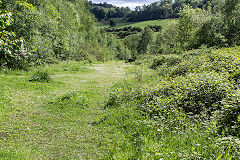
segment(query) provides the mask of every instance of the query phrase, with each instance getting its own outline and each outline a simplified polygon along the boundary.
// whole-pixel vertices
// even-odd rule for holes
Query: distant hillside
[[[121,18],[126,22],[138,22],[151,20],[164,19],[170,19],[177,18],[179,17],[179,13],[183,7],[187,5],[192,7],[193,8],[198,8],[206,10],[211,11],[215,13],[221,10],[221,8],[220,4],[218,0],[215,1],[211,0],[177,0],[173,1],[169,0],[160,0],[162,1],[157,1],[148,5],[138,6],[133,11],[128,7],[118,7],[111,4],[106,3],[106,2],[98,4],[94,3],[91,1],[89,1],[90,9],[91,13],[93,13],[98,21],[107,21],[112,18],[116,19],[117,18]]]
[[[177,19],[158,19],[160,20],[155,20],[139,22],[119,23],[114,27],[109,27],[109,24],[107,24],[99,23],[98,26],[107,32],[109,32],[116,35],[120,38],[124,38],[127,36],[134,34],[138,34],[142,32],[146,26],[149,26],[152,30],[154,32],[154,36],[158,34],[161,31],[167,29],[168,25],[177,21]]]

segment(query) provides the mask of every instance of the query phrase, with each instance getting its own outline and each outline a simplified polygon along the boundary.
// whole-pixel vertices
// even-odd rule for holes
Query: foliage
[[[191,44],[192,43],[194,43],[195,35],[195,33],[202,24],[203,22],[207,20],[208,13],[200,9],[194,9],[188,6],[185,6],[183,10],[182,9],[179,15],[180,17],[178,23],[178,35],[177,39],[179,44],[180,44],[180,47],[184,49],[188,48]]]
[[[138,48],[140,36],[136,34],[133,35],[130,35],[124,38],[124,43],[127,47],[132,53],[133,54],[131,54],[133,58],[136,58],[138,55],[137,50],[137,46]]]
[[[114,18],[118,18],[127,17],[130,12],[131,12],[130,8],[126,7],[117,7],[111,4],[106,3],[106,2],[98,4],[91,1],[89,1],[90,6],[90,10],[92,14],[93,13],[97,19],[101,21],[101,20]]]
[[[223,11],[222,13],[224,16],[225,32],[225,36],[229,45],[239,45],[239,41],[240,39],[239,34],[240,28],[239,30],[240,20],[240,15],[239,17],[240,9],[240,1],[238,0],[226,0],[224,5],[223,7]]]
[[[217,47],[222,47],[226,46],[226,39],[222,30],[222,29],[224,26],[223,22],[220,17],[211,17],[211,19],[207,20],[201,27],[197,32],[196,34],[197,42],[198,47],[203,44],[207,45],[208,47],[219,46]]]
[[[91,61],[98,60],[103,61],[111,59],[115,59],[124,57],[118,55],[124,55],[128,52],[122,41],[118,40],[114,37],[102,31],[95,27],[94,18],[89,11],[88,5],[86,1],[78,0],[74,1],[62,0],[57,1],[53,0],[47,1],[15,1],[11,0],[9,1],[3,0],[1,6],[3,13],[1,16],[1,46],[4,50],[4,54],[1,54],[1,65],[6,63],[8,60],[8,67],[18,69],[28,68],[27,64],[33,63],[35,65],[39,65],[45,63],[54,63],[59,60],[79,60],[83,59],[87,60],[91,59]],[[12,52],[14,56],[11,57],[8,51]],[[103,48],[99,49],[101,45]],[[85,52],[85,48],[88,48]]]
[[[240,103],[239,96],[240,98],[239,91],[238,89],[233,95],[224,100],[223,105],[224,103],[223,108],[219,117],[218,123],[219,127],[219,132],[224,135],[228,136],[229,135],[240,137],[239,127],[240,125]]]
[[[177,18],[179,17],[179,13],[184,7],[186,5],[190,6],[195,9],[198,8],[206,10],[211,12],[214,13],[220,12],[222,7],[223,7],[224,2],[223,1],[225,0],[173,0],[175,1],[169,0],[164,0],[160,1],[154,2],[148,5],[138,6],[133,10],[132,11],[127,7],[117,7],[111,4],[106,3],[100,3],[100,4],[89,2],[91,11],[99,21],[106,21],[112,18],[118,19],[122,19],[123,21],[134,22],[138,22],[151,20],[162,19],[168,19]]]
[[[107,32],[109,32],[118,36],[118,37],[123,39],[124,38],[128,36],[133,34],[137,34],[143,31],[142,30],[140,27],[127,26],[129,27],[117,28],[105,28],[104,30]],[[154,32],[161,32],[162,28],[162,26],[158,25],[149,25],[146,27],[148,27]],[[109,25],[111,26],[109,27],[115,27],[113,26]],[[111,23],[112,18],[110,21]]]
[[[177,49],[179,45],[177,44],[179,43],[178,40],[179,34],[178,30],[177,23],[171,23],[163,32],[158,34],[156,39],[155,42],[159,47],[159,51],[160,53],[164,53],[168,54],[173,52]]]
[[[179,12],[179,18],[176,24],[173,23],[156,37],[155,41],[152,45],[152,54],[165,53],[165,54],[174,53],[180,52],[184,50],[197,49],[204,45],[208,47],[224,47],[231,46],[235,45],[239,43],[239,38],[238,34],[239,30],[239,17],[238,19],[239,11],[239,3],[235,1],[232,5],[230,1],[225,3],[219,1],[212,9],[207,9],[193,8],[187,5]],[[217,13],[214,7],[218,7],[219,6],[225,6],[222,11],[218,9]],[[230,6],[229,10],[226,9]],[[216,2],[211,2],[212,4]]]
[[[16,34],[9,29],[13,24],[13,20],[12,15],[10,12],[6,12],[6,13],[0,15],[0,22],[1,26],[0,31],[0,67],[4,67],[3,66],[10,68],[19,69],[26,69],[27,67],[27,59],[29,55],[27,50],[24,46],[24,40],[21,38],[17,38]]]
[[[164,55],[162,56],[154,59],[154,60],[150,67],[152,69],[158,69],[156,68],[162,65],[165,64],[168,66],[173,66],[178,64],[182,61],[180,56],[174,55]]]

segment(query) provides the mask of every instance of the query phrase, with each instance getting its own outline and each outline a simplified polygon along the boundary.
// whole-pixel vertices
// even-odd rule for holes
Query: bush
[[[234,94],[227,98],[223,101],[223,106],[219,116],[217,126],[218,124],[219,133],[224,135],[227,136],[232,135],[230,136],[235,136],[240,137],[240,90],[237,90]]]
[[[116,20],[112,18],[111,18],[109,22],[110,27],[115,27],[116,25]]]
[[[175,66],[170,70],[169,75],[171,77],[184,76],[189,73],[193,72],[193,70],[197,68],[199,69],[201,69],[197,67],[199,66],[194,62],[190,60],[188,61],[184,61],[179,64],[180,65]],[[200,61],[199,63],[201,63]]]
[[[205,73],[197,75],[188,75],[186,80],[182,79],[177,80],[174,82],[178,84],[175,86],[177,90],[175,94],[175,102],[177,107],[187,113],[195,115],[196,114],[203,114],[212,115],[212,111],[220,110],[222,105],[222,101],[227,95],[231,90],[233,87],[230,83],[226,77],[217,74],[217,73],[211,72],[213,73]]]
[[[50,77],[48,73],[49,72],[43,71],[37,70],[39,71],[37,71],[30,77],[29,81],[45,82],[49,82],[50,81]]]
[[[156,69],[160,66],[164,64],[166,64],[168,66],[173,66],[179,64],[181,61],[181,57],[176,55],[164,55],[166,56],[161,56],[158,58],[154,59],[153,64],[149,67],[152,69]]]

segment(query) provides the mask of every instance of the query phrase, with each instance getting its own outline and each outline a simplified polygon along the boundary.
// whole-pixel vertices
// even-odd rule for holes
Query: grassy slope
[[[121,28],[130,26],[134,26],[143,28],[148,25],[161,25],[163,28],[164,29],[171,23],[176,21],[176,19],[165,19],[161,20],[161,19],[159,20],[155,20],[147,21],[139,22],[123,23],[118,23],[116,27],[117,28]],[[107,25],[99,24],[99,27],[109,27],[109,25]]]
[[[100,153],[102,145],[105,141],[103,136],[104,130],[91,122],[99,121],[102,114],[101,106],[105,99],[108,90],[112,83],[121,79],[123,62],[113,62],[105,64],[97,64],[89,68],[90,66],[85,67],[81,64],[74,62],[65,62],[57,65],[47,66],[40,69],[50,72],[52,80],[48,83],[44,82],[29,82],[28,80],[32,73],[30,72],[15,72],[9,71],[6,73],[0,72],[0,159],[89,159],[98,157]]]

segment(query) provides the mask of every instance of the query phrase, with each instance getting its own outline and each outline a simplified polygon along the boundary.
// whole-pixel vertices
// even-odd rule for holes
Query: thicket
[[[55,1],[55,0],[44,1],[22,0],[14,1],[16,0],[2,0],[0,4],[1,11],[0,22],[1,47],[0,66],[2,67],[6,67],[18,69],[27,69],[30,64],[54,63],[59,60],[65,60],[69,59],[76,60],[86,60],[93,61],[95,60],[102,61],[119,58],[124,59],[129,56],[129,52],[121,41],[117,39],[113,36],[99,30],[95,25],[95,19],[89,11],[89,7],[87,1],[83,0],[70,1],[64,0]]]

